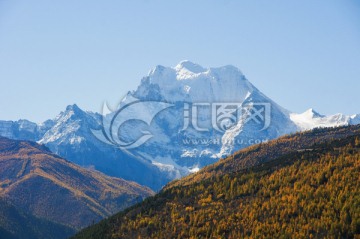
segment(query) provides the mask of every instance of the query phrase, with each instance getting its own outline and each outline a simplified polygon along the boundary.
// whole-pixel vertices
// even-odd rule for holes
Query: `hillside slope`
[[[89,225],[144,199],[154,193],[150,190],[135,183],[116,178],[106,176],[96,171],[87,170],[53,154],[44,146],[28,141],[18,141],[5,138],[0,138],[0,197],[5,199],[18,209],[24,212],[46,220],[67,226],[77,230]]]
[[[349,136],[360,134],[360,125],[350,125],[352,126],[347,126],[332,128],[319,128],[309,131],[302,132],[295,134],[283,136],[275,140],[270,141],[267,143],[254,145],[244,149],[240,150],[232,155],[202,169],[199,173],[188,175],[188,176],[176,181],[171,182],[165,187],[171,187],[179,185],[185,185],[212,177],[234,172],[253,166],[267,162],[288,154],[295,151],[305,151],[312,148],[314,145],[332,141],[332,140],[345,138]]]
[[[175,186],[167,187],[158,194],[131,208],[80,232],[75,238],[189,238],[352,238],[360,233],[360,187],[359,183],[360,161],[360,132],[354,133],[354,127],[327,130],[332,133],[341,132],[335,140],[331,137],[313,145],[305,144],[304,148],[293,147],[289,143],[286,148],[281,148],[278,143],[283,139],[273,141],[267,146],[271,149],[285,152],[263,163],[241,169],[233,168],[232,172],[204,177],[199,181],[185,181],[184,186],[181,179]],[[299,134],[287,138],[297,145]],[[253,159],[257,162],[257,155],[253,153]],[[198,174],[208,174],[205,170]],[[316,130],[311,133],[316,135]],[[326,135],[326,131],[321,131]]]
[[[5,239],[23,239],[21,238],[32,239],[44,238],[51,239],[59,239],[66,238],[72,235],[76,232],[74,229],[42,219],[37,218],[32,215],[22,212],[9,203],[1,199],[0,200],[0,238]]]

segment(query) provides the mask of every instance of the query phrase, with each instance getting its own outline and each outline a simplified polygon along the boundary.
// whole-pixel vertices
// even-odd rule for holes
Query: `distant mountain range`
[[[117,178],[107,176],[99,172],[83,168],[54,154],[45,146],[29,141],[19,141],[0,137],[0,238],[66,238],[78,230],[111,215],[136,203],[153,194],[151,190],[136,183]]]
[[[149,238],[227,238],[231,239],[244,238],[358,238],[360,234],[359,206],[360,200],[359,174],[360,136],[360,125],[326,129],[321,129],[285,136],[267,143],[255,145],[239,151],[214,165],[208,166],[198,172],[169,184],[156,195],[95,225],[85,229],[72,238],[82,239]]]
[[[13,139],[27,140],[36,141],[47,146],[53,152],[71,161],[76,164],[86,168],[95,169],[104,173],[107,175],[122,178],[126,180],[134,181],[157,190],[167,183],[172,178],[164,174],[154,165],[148,160],[136,157],[115,147],[106,144],[100,141],[91,133],[91,129],[98,129],[100,126],[100,115],[82,110],[76,105],[70,105],[54,119],[50,120],[38,125],[32,122],[25,120],[20,120],[15,122],[9,121],[0,121],[0,135],[6,137]]]
[[[159,112],[148,126],[139,120],[149,117],[156,107],[145,107],[140,105],[132,111],[121,115],[122,119],[130,120],[119,129],[125,141],[131,141],[140,137],[143,131],[149,132],[152,137],[138,148],[122,150],[118,147],[99,140],[94,134],[94,130],[101,132],[103,125],[119,116],[116,111],[105,111],[101,114],[83,111],[76,105],[70,105],[56,117],[41,124],[36,124],[26,120],[12,121],[0,121],[0,135],[9,138],[36,141],[49,147],[51,151],[81,166],[98,170],[108,175],[134,181],[142,185],[158,190],[171,180],[184,176],[214,162],[238,150],[253,144],[273,139],[285,134],[321,127],[330,127],[356,124],[360,123],[360,115],[347,116],[342,114],[324,116],[311,109],[301,114],[293,113],[283,108],[266,96],[250,83],[242,73],[235,66],[227,66],[216,68],[204,68],[189,61],[182,61],[175,67],[157,66],[144,77],[136,90],[128,93],[116,109],[121,109],[137,101],[144,102],[166,102],[172,106]],[[227,106],[236,105],[249,114],[247,118],[241,117],[234,121]],[[215,116],[216,128],[212,124]],[[196,122],[191,121],[196,116]],[[196,130],[196,127],[206,130]]]

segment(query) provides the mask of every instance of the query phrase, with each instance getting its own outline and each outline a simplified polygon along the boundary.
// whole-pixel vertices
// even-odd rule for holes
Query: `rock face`
[[[39,125],[23,120],[14,122],[0,121],[0,135],[15,139],[24,139],[36,141],[47,146],[54,152],[81,166],[94,168],[109,175],[131,180],[158,190],[170,180],[181,177],[232,153],[237,150],[253,144],[263,142],[290,133],[320,127],[329,127],[360,123],[360,115],[347,116],[340,114],[329,116],[323,116],[311,109],[301,114],[295,114],[283,108],[270,99],[249,82],[239,69],[233,66],[227,66],[215,68],[205,68],[189,61],[183,61],[174,67],[157,66],[144,77],[136,90],[128,93],[117,108],[127,110],[102,113],[106,116],[84,111],[75,105],[69,106],[54,119]],[[133,142],[144,136],[146,140],[134,148],[120,149],[116,144],[118,135],[125,142]],[[110,140],[103,136],[104,132],[111,132]],[[110,122],[115,122],[109,130]],[[167,103],[169,107],[160,104]]]
[[[0,199],[8,201],[17,209],[27,214],[56,224],[63,225],[73,230],[77,230],[134,204],[153,194],[150,189],[122,179],[110,177],[96,171],[85,169],[70,162],[50,152],[49,149],[34,142],[13,140],[0,137]]]

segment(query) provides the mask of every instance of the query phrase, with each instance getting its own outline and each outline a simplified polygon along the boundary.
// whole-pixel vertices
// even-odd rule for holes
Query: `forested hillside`
[[[122,179],[110,177],[96,171],[82,168],[50,152],[47,147],[34,142],[14,140],[0,137],[0,238],[6,239],[10,236],[1,237],[2,233],[8,234],[15,238],[65,238],[83,228],[139,202],[144,198],[154,194],[150,189]]]
[[[279,157],[284,156],[292,152],[297,151],[301,152],[311,148],[315,145],[330,142],[336,139],[341,139],[353,135],[360,135],[360,125],[352,125],[354,126],[349,126],[333,128],[319,128],[312,130],[284,136],[266,143],[254,145],[239,151],[230,156],[204,168],[198,174],[192,174],[180,180],[169,183],[166,187],[172,187],[178,185],[185,185],[200,181],[212,177],[234,172],[263,163],[273,160]]]
[[[0,238],[3,239],[21,239],[19,238],[34,239],[44,238],[51,239],[60,239],[68,237],[74,234],[77,231],[69,227],[59,224],[43,219],[38,218],[32,215],[19,210],[8,202],[0,198]]]
[[[297,134],[273,141],[266,145],[268,152],[283,152],[265,162],[257,161],[263,154],[251,154],[256,166],[240,168],[228,166],[228,172],[210,174],[206,169],[197,175],[208,174],[203,180],[198,181],[186,179],[164,189],[158,194],[131,208],[80,232],[75,238],[214,238],[353,238],[360,235],[360,135],[357,127],[345,127],[336,129],[318,130],[305,133],[312,136],[319,134],[323,139],[311,142],[302,138],[304,134]],[[247,150],[236,153],[233,157],[218,163],[217,167],[222,168],[230,162],[234,162],[246,156]],[[284,140],[288,142],[286,148],[278,147]],[[253,150],[262,146],[254,146],[249,150]]]

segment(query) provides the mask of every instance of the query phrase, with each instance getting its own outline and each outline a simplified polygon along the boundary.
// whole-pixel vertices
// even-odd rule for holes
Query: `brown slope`
[[[0,197],[5,198],[18,208],[35,216],[78,229],[88,225],[121,210],[153,194],[151,190],[135,183],[116,178],[106,176],[98,172],[84,169],[58,156],[53,154],[45,147],[32,142],[11,140],[6,138],[0,138]]]

